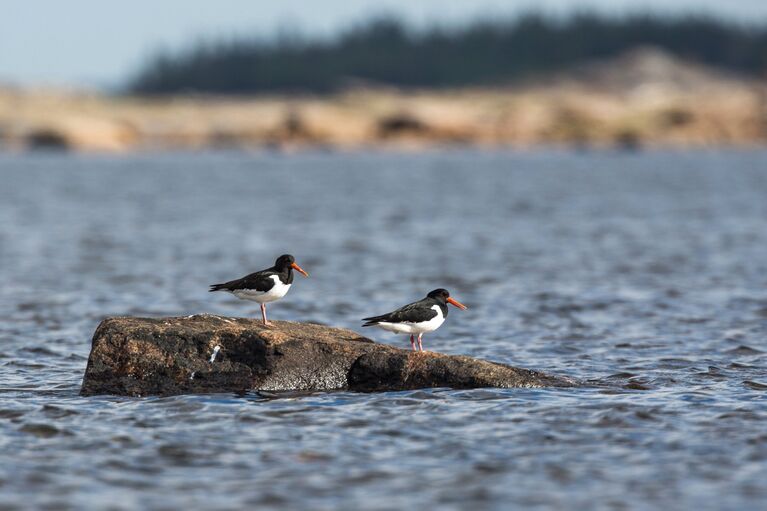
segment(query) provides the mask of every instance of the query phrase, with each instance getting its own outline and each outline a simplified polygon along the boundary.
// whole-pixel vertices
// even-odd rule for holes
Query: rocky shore
[[[743,78],[679,60],[657,51],[645,48],[608,62],[599,62],[525,84],[504,87],[430,91],[407,91],[377,87],[357,88],[329,96],[231,97],[208,97],[190,96],[149,98],[20,89],[0,87],[0,149],[56,149],[103,152],[227,148],[268,148],[289,149],[309,147],[349,149],[378,147],[404,149],[443,145],[503,146],[566,145],[605,147],[741,145],[767,144],[767,84],[763,81]]]
[[[279,321],[267,326],[256,320],[205,315],[154,319],[128,317],[108,318],[101,323],[95,332],[81,391],[83,395],[105,394],[135,396],[224,392],[346,390],[367,392],[439,387],[461,388],[573,386],[571,380],[534,371],[462,356],[412,351],[374,342],[352,331],[313,324]]]

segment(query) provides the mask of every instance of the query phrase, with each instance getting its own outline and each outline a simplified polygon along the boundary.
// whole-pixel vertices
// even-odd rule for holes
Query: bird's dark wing
[[[438,314],[432,307],[433,303],[422,300],[404,306],[389,313],[382,315],[362,319],[366,323],[362,326],[371,326],[381,322],[391,322],[395,323],[406,322],[424,322],[434,318]]]
[[[247,275],[248,276],[220,284],[211,285],[209,291],[217,291],[221,290],[232,291],[244,289],[256,290],[262,292],[269,291],[274,285],[274,281],[271,277],[277,273],[270,270],[264,270]]]

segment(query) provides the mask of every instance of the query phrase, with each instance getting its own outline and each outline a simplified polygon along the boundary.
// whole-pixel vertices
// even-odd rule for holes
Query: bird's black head
[[[294,269],[306,277],[308,277],[308,273],[303,270],[296,262],[295,264],[295,259],[292,255],[288,254],[284,254],[277,258],[275,263],[275,267],[279,272],[285,271],[289,271],[290,269]]]
[[[449,299],[450,294],[448,290],[442,288],[438,288],[428,293],[427,297],[435,299],[445,304],[448,297]]]
[[[275,268],[280,269],[286,269],[290,267],[295,262],[295,258],[289,254],[285,254],[278,257],[275,263]]]
[[[450,297],[450,293],[446,289],[438,288],[428,293],[426,296],[433,299],[440,303],[444,304],[449,303],[461,309],[466,309],[467,307],[456,300]]]

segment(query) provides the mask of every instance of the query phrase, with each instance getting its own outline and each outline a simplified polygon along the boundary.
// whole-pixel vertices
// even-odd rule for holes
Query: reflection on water
[[[445,151],[418,155],[374,154],[219,154],[100,157],[37,155],[0,157],[0,469],[0,508],[232,508],[251,506],[306,509],[507,509],[514,506],[535,509],[756,509],[767,503],[767,199],[767,152],[648,153],[478,152]],[[443,389],[377,394],[220,395],[138,399],[77,397],[91,335],[98,321],[108,315],[184,315],[203,312],[257,316],[257,305],[207,293],[207,285],[266,265],[283,252],[293,253],[313,277],[297,282],[287,299],[270,308],[274,319],[300,319],[360,329],[358,319],[418,298],[433,287],[446,287],[471,309],[450,316],[443,327],[424,341],[431,350],[467,354],[569,375],[599,383],[584,389],[451,391]],[[371,331],[378,340],[406,345],[408,340]]]

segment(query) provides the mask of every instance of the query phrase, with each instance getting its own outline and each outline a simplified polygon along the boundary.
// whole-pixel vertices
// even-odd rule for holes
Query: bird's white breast
[[[418,322],[402,322],[398,323],[382,322],[375,324],[379,327],[392,332],[404,334],[420,334],[433,331],[440,327],[445,320],[441,308],[437,305],[433,305],[432,309],[436,311],[437,315],[428,321]]]
[[[274,284],[270,290],[265,292],[253,289],[251,290],[236,290],[231,293],[241,299],[251,300],[260,303],[266,303],[278,300],[284,297],[287,293],[291,286],[291,284],[284,284],[277,275],[271,275],[270,278],[273,278]]]

